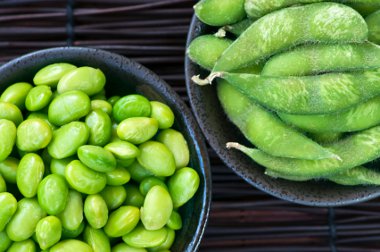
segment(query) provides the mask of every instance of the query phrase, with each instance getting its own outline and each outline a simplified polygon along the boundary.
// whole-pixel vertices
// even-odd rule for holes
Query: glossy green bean
[[[15,105],[13,103],[0,101],[0,119],[6,119],[12,121],[17,127],[23,120],[23,116],[21,110]]]
[[[69,192],[68,186],[64,178],[60,175],[54,174],[50,174],[43,179],[39,185],[37,194],[38,198],[38,201],[40,205],[47,213],[51,215],[55,215],[61,212],[65,209],[67,201],[67,197]]]
[[[25,101],[25,106],[27,110],[32,111],[37,111],[42,109],[46,107],[49,103],[51,99],[53,94],[50,86],[42,85],[40,85],[32,88],[27,95]]]
[[[69,190],[66,206],[64,210],[56,216],[61,220],[62,226],[63,228],[67,230],[75,230],[79,228],[83,222],[84,217],[83,214],[84,210],[82,197],[81,193],[78,192],[74,190]]]
[[[0,162],[6,160],[12,151],[14,145],[16,141],[16,128],[15,124],[11,121],[6,119],[0,119],[0,137],[1,141],[0,150]]]
[[[0,231],[0,252],[4,252],[11,246],[12,242],[9,238],[5,231]]]
[[[16,199],[11,193],[7,192],[0,192],[0,232],[2,232],[15,213],[17,209],[17,201]]]
[[[190,158],[190,153],[189,148],[187,142],[182,133],[173,129],[165,129],[167,130],[163,130],[157,135],[156,140],[164,144],[172,153],[174,157],[177,169],[180,168],[187,166],[189,162]]]
[[[148,99],[141,95],[135,94],[130,94],[132,95],[128,95],[121,98],[116,101],[113,107],[113,117],[116,122],[120,122],[125,119],[133,117],[149,117],[151,113],[151,107],[150,103]]]
[[[82,145],[82,146],[78,148],[77,154],[80,161],[88,167],[96,171],[101,172],[108,172],[113,171],[116,167],[117,164],[116,159],[113,154],[109,151],[101,147],[93,145]]]
[[[33,81],[35,85],[48,85],[54,87],[58,84],[59,80],[67,73],[77,68],[73,65],[68,63],[55,63],[46,66],[38,71],[35,76],[34,75]]]
[[[103,146],[107,144],[110,140],[112,135],[112,123],[111,119],[109,115],[103,111],[97,109],[92,111],[86,116],[85,122],[88,127],[90,131],[89,142],[89,144],[94,145]]]
[[[138,248],[149,248],[159,246],[164,243],[167,237],[168,233],[168,232],[166,228],[162,228],[157,230],[147,230],[142,226],[144,225],[138,225],[133,231],[127,234],[122,237],[123,241],[128,245]]]
[[[112,212],[106,225],[104,228],[105,233],[110,237],[120,237],[129,233],[135,228],[138,223],[140,219],[140,212],[138,208],[133,206],[123,206]]]
[[[221,26],[229,24],[235,23],[243,19],[246,15],[244,8],[244,0],[237,0],[233,1],[227,0],[201,0],[194,6],[195,14],[202,22],[212,26]]]
[[[36,239],[41,249],[45,250],[49,248],[60,241],[62,233],[62,225],[60,219],[55,216],[49,216],[42,218],[37,224],[35,233],[36,237]]]
[[[67,240],[61,241],[52,247],[51,247],[49,251],[52,252],[69,252],[74,251],[89,252],[93,252],[93,249],[86,243],[82,241],[71,239]]]
[[[124,185],[125,184],[130,181],[131,177],[131,176],[127,169],[123,167],[118,166],[117,168],[112,171],[105,173],[107,181],[107,185],[116,186]]]
[[[36,252],[37,250],[36,245],[33,240],[29,239],[24,241],[19,241],[15,242],[8,248],[7,252]]]
[[[97,229],[87,226],[84,231],[84,241],[90,245],[93,251],[94,252],[109,252],[111,251],[111,247],[110,240],[107,236],[102,229]]]
[[[16,184],[17,182],[17,169],[19,164],[19,160],[16,158],[9,156],[11,157],[9,157],[3,161],[0,162],[0,172],[5,180],[5,181],[9,183]]]
[[[131,118],[128,118],[122,121],[117,127],[117,134],[120,139],[129,142],[133,144],[140,144],[145,142],[152,138],[157,132],[159,126],[158,122],[155,118],[145,117],[135,117]]]
[[[124,187],[122,186],[106,186],[100,193],[100,194],[104,199],[109,210],[113,210],[116,209],[122,205],[126,199],[127,195],[127,193]]]
[[[85,202],[84,203],[84,214],[88,223],[90,224],[90,226],[96,229],[102,228],[106,225],[108,218],[108,213],[109,213],[105,199],[100,195],[98,194],[87,195]]]
[[[12,103],[17,106],[22,111],[25,107],[25,101],[27,96],[29,92],[33,87],[31,84],[24,82],[21,82],[10,85],[3,92],[0,97],[0,101]]]
[[[193,168],[185,167],[176,171],[174,175],[168,179],[168,186],[171,197],[173,202],[173,207],[177,208],[183,205],[191,199],[195,194],[199,187],[200,182],[200,178],[197,172]]]
[[[19,190],[25,197],[30,198],[34,197],[37,193],[38,187],[43,177],[45,169],[45,166],[41,157],[34,153],[28,153],[21,159],[19,164],[17,168],[17,175],[16,180]]]
[[[25,120],[18,126],[17,131],[16,145],[20,150],[28,152],[34,152],[44,148],[51,142],[53,135],[52,129],[50,125],[46,121],[42,119],[34,118],[36,119],[29,119]]]

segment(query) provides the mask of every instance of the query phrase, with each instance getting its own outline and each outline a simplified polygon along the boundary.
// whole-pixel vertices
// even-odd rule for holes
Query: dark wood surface
[[[185,51],[185,44],[188,28],[193,12],[192,6],[196,1],[182,0],[53,0],[0,0],[0,63],[4,63],[13,58],[32,51],[44,48],[69,45],[95,47],[115,52],[136,60],[154,71],[169,83],[188,105],[183,66]],[[216,252],[230,251],[235,252],[251,251],[258,252],[321,252],[328,251],[351,252],[365,252],[380,251],[380,200],[374,200],[356,205],[332,209],[306,207],[286,202],[268,195],[254,188],[237,176],[217,158],[214,152],[209,151],[213,175],[213,200],[208,226],[199,251]]]

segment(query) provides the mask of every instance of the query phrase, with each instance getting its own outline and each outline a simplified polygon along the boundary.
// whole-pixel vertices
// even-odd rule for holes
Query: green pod
[[[33,240],[29,239],[29,240],[15,242],[8,248],[7,252],[36,252],[37,250],[35,242]]]
[[[91,102],[91,109],[92,111],[96,110],[100,110],[104,112],[110,116],[112,115],[112,105],[108,101],[96,99],[92,99]]]
[[[59,81],[57,86],[57,90],[60,94],[74,90],[79,90],[85,93],[89,96],[95,95],[96,94],[103,90],[106,82],[106,77],[100,69],[91,68],[93,67],[83,66],[85,67],[80,67],[73,70],[65,74]]]
[[[1,173],[5,181],[9,183],[16,184],[17,182],[17,169],[20,161],[16,158],[12,157],[9,157],[3,161],[0,162],[0,175]]]
[[[0,192],[0,232],[2,232],[15,213],[17,209],[17,201],[16,199],[11,193],[7,192]]]
[[[138,161],[143,167],[157,176],[170,176],[174,173],[176,168],[175,161],[174,157],[170,150],[163,144],[159,142],[153,141],[149,141],[144,143],[139,146],[140,152],[139,156],[137,158]]]
[[[91,194],[93,195],[88,195],[84,203],[84,214],[89,225],[94,228],[97,229],[103,228],[106,224],[108,219],[108,213],[109,213],[105,199],[100,195],[98,194]]]
[[[321,159],[335,157],[335,155],[331,152],[284,123],[272,113],[266,110],[252,101],[246,96],[240,92],[230,84],[224,81],[219,81],[217,88],[217,95],[224,110],[228,117],[241,131],[249,141],[259,148],[275,156],[280,156],[305,159]]]
[[[333,72],[359,70],[378,68],[380,67],[380,46],[370,43],[362,43],[360,44],[319,44],[299,46],[293,50],[284,52],[271,57],[266,63],[261,73],[262,75],[273,76],[296,76],[313,75],[328,72]]]
[[[380,176],[379,172],[376,171],[362,166],[358,166],[341,173],[336,174],[328,177],[328,180],[341,185],[351,186],[362,185],[380,185]]]
[[[89,144],[94,145],[103,146],[107,144],[110,140],[112,135],[112,123],[111,119],[108,114],[102,111],[97,109],[90,112],[86,117],[85,122],[88,127],[90,131]]]
[[[176,165],[176,168],[181,168],[187,166],[189,163],[190,157],[190,153],[188,145],[182,133],[173,129],[168,129],[161,131],[158,135],[156,140],[164,144],[173,153]]]
[[[42,109],[48,105],[53,95],[53,93],[50,86],[45,85],[41,85],[39,86],[33,87],[29,92],[25,100],[25,106],[27,110],[32,111],[37,111]]]
[[[117,167],[113,171],[107,172],[105,173],[107,181],[107,185],[116,186],[124,185],[125,184],[130,181],[131,177],[131,176],[127,169],[124,168],[119,166]]]
[[[67,198],[69,190],[68,186],[64,178],[60,175],[54,174],[50,174],[43,179],[39,185],[38,190],[37,197],[38,195],[38,201],[40,205],[47,213],[51,215],[55,215],[61,212],[66,208]]]
[[[309,133],[309,135],[312,139],[318,143],[322,144],[331,143],[335,142],[341,139],[343,135],[343,133],[337,132],[339,133],[333,132],[325,132],[321,133]]]
[[[67,240],[65,240],[58,243],[52,247],[50,248],[49,252],[70,252],[74,251],[87,252],[93,252],[92,248],[86,243],[82,241],[71,239]]]
[[[158,129],[158,122],[155,118],[143,117],[134,117],[132,118],[128,118],[122,121],[117,127],[117,134],[120,139],[127,141],[134,144],[140,144],[147,141],[153,137],[157,133]]]
[[[44,174],[45,168],[42,158],[38,155],[34,153],[27,154],[21,159],[17,169],[17,175],[16,180],[19,190],[25,197],[30,198],[34,197],[37,193],[38,187],[42,179]]]
[[[11,246],[12,242],[12,239],[11,241],[5,231],[0,231],[0,252],[4,252],[8,250],[7,249]]]
[[[39,206],[37,199],[33,198],[34,199],[25,198],[18,201],[17,209],[14,215],[6,227],[6,231],[9,238],[14,241],[22,241],[28,239],[32,236],[35,231],[38,221],[47,215],[46,214],[43,209]]]
[[[0,172],[0,193],[8,191],[7,190],[7,186],[5,181],[2,175],[1,174]],[[0,229],[1,231],[1,227]]]
[[[65,209],[60,213],[56,216],[61,220],[62,226],[62,227],[68,230],[74,230],[78,229],[83,222],[83,214],[84,210],[82,196],[80,193],[74,190],[69,190]]]
[[[97,172],[89,168],[82,163],[78,160],[74,160],[67,165],[65,169],[65,177],[70,186],[76,190],[82,193],[89,194],[95,194],[101,191],[106,185],[106,177],[104,173]]]
[[[380,2],[379,2],[376,0],[343,0],[345,1],[344,3],[358,11],[362,16],[367,16],[371,14],[380,9]]]
[[[36,239],[41,249],[45,250],[49,248],[55,244],[61,239],[62,231],[62,225],[60,219],[55,216],[49,216],[42,218],[37,224],[35,233],[36,237]]]
[[[148,252],[159,252],[168,251],[172,246],[175,240],[175,231],[169,228],[166,228],[167,232],[167,236],[165,240],[161,245],[151,248],[147,249],[150,251]]]
[[[158,185],[167,190],[168,190],[167,186],[166,186],[165,182],[158,178],[151,176],[153,177],[148,177],[143,179],[140,184],[139,189],[142,195],[146,196],[148,192],[149,192],[151,188]]]
[[[78,90],[74,90],[72,91],[66,92],[55,97],[50,104],[48,110],[48,117],[50,122],[57,126],[61,126],[70,122],[75,121],[87,115],[91,110],[91,104],[89,96],[83,92]]]
[[[235,23],[245,18],[246,14],[244,8],[244,4],[245,0],[237,0],[233,1],[227,0],[201,0],[194,6],[195,14],[202,22],[212,26],[221,26]]]
[[[7,158],[11,153],[14,145],[16,141],[16,132],[17,132],[15,124],[11,121],[6,119],[0,119],[0,137],[1,141],[0,150],[0,162],[6,160]]]
[[[148,177],[153,176],[153,173],[149,171],[141,165],[138,161],[134,161],[131,165],[126,168],[129,172],[131,176],[131,178],[135,181],[140,182],[144,179]]]
[[[100,193],[100,194],[104,199],[109,210],[113,210],[117,208],[123,204],[126,199],[127,195],[127,193],[124,187],[122,186],[106,186]]]
[[[31,84],[24,82],[20,82],[11,85],[4,90],[0,97],[0,101],[7,102],[11,103],[15,105],[22,111],[25,107],[25,101],[27,96],[29,92],[33,87]]]
[[[168,233],[167,229],[166,228],[162,228],[157,230],[147,230],[142,226],[144,225],[138,225],[133,231],[123,236],[122,238],[125,243],[130,246],[138,248],[150,248],[154,247],[159,246],[166,240]]]
[[[367,39],[368,29],[366,24],[361,15],[351,8],[341,4],[331,3],[317,3],[308,5],[286,8],[269,14],[253,23],[223,54],[216,63],[212,72],[223,71],[231,71],[251,65],[276,53],[306,42],[345,43],[352,42],[363,42]]]
[[[372,70],[367,70],[363,72],[341,73],[330,73],[313,76],[291,77],[274,77],[251,74],[239,74],[223,72],[217,75],[223,79],[253,100],[270,109],[280,112],[296,114],[318,114],[331,113],[345,109],[374,97],[380,94],[380,68]],[[364,89],[362,83],[367,83]]]
[[[134,206],[139,208],[143,205],[144,201],[144,195],[142,195],[139,189],[135,184],[129,183],[124,186],[126,190],[127,196],[126,201],[125,199],[124,205],[130,206]]]
[[[77,238],[83,233],[85,226],[86,226],[84,222],[81,222],[77,229],[71,230],[69,230],[64,227],[62,229],[62,240],[67,239],[72,239]]]
[[[187,49],[187,55],[191,60],[205,69],[210,70],[214,67],[215,64],[222,54],[233,42],[232,40],[225,38],[220,38],[213,35],[203,35],[196,38],[192,41]]]
[[[233,34],[238,37],[239,36],[252,25],[252,23],[256,21],[255,19],[247,18],[239,22],[229,25],[224,26],[223,29]]]
[[[151,118],[153,118],[157,120],[159,129],[166,129],[172,127],[174,123],[175,117],[174,113],[173,112],[169,106],[161,102],[157,101],[152,101],[150,102],[151,106]]]
[[[111,152],[99,146],[89,145],[84,145],[80,147],[79,146],[77,153],[78,157],[83,164],[92,169],[99,172],[108,172],[113,171],[116,167],[117,163],[115,158]]]
[[[51,157],[58,159],[66,158],[76,154],[78,148],[86,143],[89,137],[90,132],[88,128],[85,123],[81,122],[71,122],[61,127],[54,132],[52,140],[48,146],[48,152]]]
[[[0,119],[6,119],[12,121],[17,127],[23,120],[23,116],[21,110],[15,105],[13,103],[0,101]]]
[[[95,229],[91,227],[87,226],[84,231],[84,236],[83,234],[84,240],[85,242],[90,245],[93,251],[94,252],[111,252],[111,247],[110,240],[106,235],[103,230],[99,229]]]
[[[50,164],[50,171],[53,175],[54,174],[60,175],[64,177],[65,175],[65,168],[71,161],[75,160],[75,157],[68,157],[70,158],[58,159],[52,158]]]
[[[77,68],[77,67],[71,64],[67,63],[55,63],[46,66],[38,71],[35,76],[34,75],[33,81],[35,85],[47,85],[55,88],[61,78],[67,73]]]
[[[138,208],[133,206],[123,206],[118,209],[113,212],[112,212],[106,225],[104,228],[105,233],[110,237],[120,237],[130,232],[135,228],[138,223],[140,219],[140,212]]]
[[[134,144],[124,141],[119,140],[117,141],[111,142],[107,144],[104,148],[109,151],[118,159],[122,160],[126,160],[137,157],[140,151],[139,150]]]
[[[380,10],[378,10],[367,17],[366,20],[368,27],[369,32],[368,36],[368,40],[377,44],[380,44],[380,29],[379,25],[380,21]],[[380,6],[379,7],[380,9]]]
[[[123,242],[118,244],[113,247],[112,248],[112,252],[149,252],[146,249],[142,248],[135,248],[128,245]]]
[[[199,187],[200,179],[198,173],[193,169],[188,167],[184,167],[176,171],[176,172],[173,176],[169,178],[168,185],[169,191],[172,198],[174,207],[177,208],[183,205],[191,199],[195,194]]]
[[[173,210],[171,215],[166,225],[167,225],[168,228],[175,230],[180,230],[182,227],[182,218],[180,214],[177,211]]]
[[[35,118],[37,119],[28,119],[24,121],[18,126],[17,131],[16,144],[19,149],[23,151],[30,152],[34,152],[44,148],[49,144],[52,139],[53,135],[52,129],[48,123],[44,120]]]
[[[132,95],[128,95],[121,98],[116,101],[113,107],[113,117],[115,121],[119,123],[125,119],[133,117],[149,117],[151,113],[151,107],[150,103],[148,99],[141,95],[135,94],[130,94]]]
[[[141,220],[146,230],[158,230],[165,226],[171,215],[173,208],[173,202],[171,196],[165,187],[158,185],[154,185],[148,192],[145,198],[143,207],[140,208],[141,214]]]

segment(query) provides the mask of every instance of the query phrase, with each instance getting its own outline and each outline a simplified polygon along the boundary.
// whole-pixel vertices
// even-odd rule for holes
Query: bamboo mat
[[[185,86],[183,66],[186,36],[193,11],[192,7],[195,1],[186,0],[0,0],[0,64],[23,54],[44,48],[69,45],[99,48],[115,52],[131,58],[143,64],[154,71],[169,83],[188,105],[188,99]],[[223,165],[211,149],[210,154],[213,176],[213,201],[208,226],[200,248],[201,252],[244,252],[248,251],[259,252],[322,252],[326,251],[353,252],[365,252],[380,251],[380,199],[347,207],[333,208],[315,208],[296,205],[275,198],[255,189]]]

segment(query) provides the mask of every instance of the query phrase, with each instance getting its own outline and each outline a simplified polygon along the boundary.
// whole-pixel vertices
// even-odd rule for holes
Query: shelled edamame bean
[[[380,158],[379,139],[378,131],[380,126],[378,102],[380,95],[380,47],[376,45],[380,28],[379,17],[380,6],[378,1],[346,0],[329,1],[319,0],[291,0],[287,1],[257,0],[245,0],[244,7],[247,17],[232,24],[225,20],[217,25],[213,24],[213,15],[217,18],[220,13],[234,14],[242,8],[238,6],[229,12],[226,6],[212,1],[203,0],[196,6],[208,6],[202,12],[194,11],[200,21],[213,26],[218,26],[228,33],[221,39],[221,31],[214,35],[203,34],[192,41],[187,50],[189,58],[204,69],[209,70],[210,74],[204,80],[198,75],[191,78],[196,85],[207,85],[217,79],[216,90],[221,105],[231,122],[237,126],[246,138],[253,146],[244,146],[238,143],[228,143],[227,147],[241,151],[266,168],[266,174],[272,177],[298,181],[307,181],[311,179],[325,179],[342,185],[379,184],[378,172],[361,166]],[[323,150],[330,152],[330,156],[322,154]],[[219,13],[214,13],[217,7],[222,9]]]
[[[21,82],[9,86],[0,97],[0,137],[2,141],[0,148],[0,251],[42,250],[57,251],[117,251],[126,247],[130,250],[144,251],[148,248],[153,251],[169,250],[175,239],[175,232],[183,226],[179,208],[193,197],[199,187],[200,175],[190,165],[190,151],[184,135],[178,130],[172,128],[175,123],[174,114],[170,107],[159,101],[151,101],[139,94],[127,94],[122,97],[111,97],[108,102],[105,95],[106,77],[101,70],[87,66],[78,67],[68,63],[54,63],[43,68],[34,75],[33,84]]]

